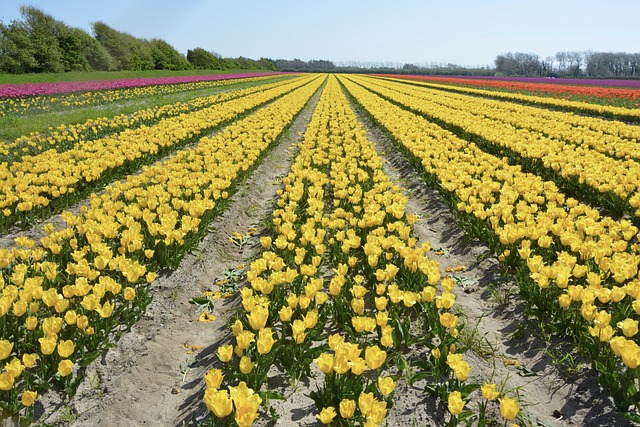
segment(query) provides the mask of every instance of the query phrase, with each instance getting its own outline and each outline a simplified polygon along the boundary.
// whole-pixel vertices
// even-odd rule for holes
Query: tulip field
[[[409,76],[256,73],[170,81],[81,82],[72,86],[0,87],[0,115],[25,117],[128,102],[177,93],[198,94],[185,100],[43,129],[0,144],[0,362],[0,401],[5,419],[26,425],[36,422],[59,425],[140,425],[263,426],[323,425],[346,426],[422,425],[475,426],[602,425],[588,410],[596,399],[615,425],[640,423],[640,269],[640,130],[639,89],[488,81],[459,78],[422,79]],[[152,310],[182,310],[183,323],[173,325],[181,340],[175,347],[198,355],[175,367],[176,386],[170,391],[153,389],[153,382],[99,389],[108,395],[77,397],[78,389],[99,390],[94,369],[109,370],[109,354],[150,315]],[[593,382],[579,412],[571,390],[553,403],[538,401],[527,378],[554,376],[556,382],[570,381],[567,365]],[[246,207],[260,216],[248,229],[230,231],[243,221],[236,205],[262,166],[271,170],[268,200]],[[113,403],[104,404],[96,415],[74,412],[82,400],[116,402],[120,393],[123,407],[159,400],[158,419],[107,418]],[[538,355],[553,355],[534,367],[532,352],[510,349],[502,342],[490,343],[486,335],[505,337],[495,325],[519,332]],[[199,269],[200,294],[183,290],[176,271]],[[458,266],[456,245],[487,247],[487,252]],[[487,257],[493,260],[496,283],[470,279]],[[460,232],[445,236],[429,229],[446,213],[447,226]],[[289,143],[285,165],[273,161],[274,149]],[[221,239],[221,228],[229,237],[213,243],[210,257],[200,247],[207,238]],[[225,265],[224,278],[208,273],[207,264]],[[547,386],[539,393],[546,398],[564,385]],[[155,357],[173,360],[166,345]],[[445,213],[429,210],[437,198]],[[62,396],[62,405],[51,405],[51,395]],[[172,306],[162,290],[172,286]],[[484,314],[475,316],[469,308],[471,302]],[[144,351],[134,364],[154,356]],[[221,250],[227,246],[235,250],[233,258]],[[172,403],[180,415],[166,415]],[[293,397],[307,399],[287,408]],[[208,337],[208,346],[191,345]],[[418,194],[432,200],[421,205]],[[181,398],[190,389],[194,399]]]

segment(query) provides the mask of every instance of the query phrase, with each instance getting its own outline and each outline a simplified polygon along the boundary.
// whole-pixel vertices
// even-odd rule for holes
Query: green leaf
[[[286,396],[284,394],[274,391],[266,390],[268,391],[264,391],[258,392],[258,395],[264,400],[286,400]]]

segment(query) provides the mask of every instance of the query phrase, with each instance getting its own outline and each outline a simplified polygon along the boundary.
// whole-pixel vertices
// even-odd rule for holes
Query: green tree
[[[183,70],[190,69],[191,65],[184,55],[178,52],[178,51],[165,41],[160,39],[152,39],[150,42],[153,48],[152,53],[154,60],[156,69],[177,70]]]
[[[121,70],[148,70],[155,69],[155,63],[152,52],[153,48],[152,44],[148,41],[143,39],[139,39],[129,34],[118,31],[101,22],[95,22],[93,27],[96,38],[114,59],[116,69]]]
[[[0,71],[8,73],[12,73],[16,74],[32,72],[37,69],[38,63],[34,55],[34,49],[30,38],[28,28],[21,22],[14,21],[7,26],[0,22]]]
[[[29,34],[33,55],[38,64],[35,71],[40,72],[60,72],[64,71],[64,66],[62,60],[62,55],[58,39],[58,28],[57,21],[52,17],[46,14],[39,9],[31,6],[21,6],[20,10]]]
[[[123,43],[122,37],[120,37],[120,33],[103,23],[99,21],[93,24],[93,28],[96,40],[109,52],[114,61],[115,68],[118,70],[124,70],[128,69],[131,58],[131,54],[127,46]]]
[[[187,59],[192,66],[197,69],[206,69],[217,70],[226,68],[221,60],[216,56],[212,53],[198,47],[192,50],[187,50]]]

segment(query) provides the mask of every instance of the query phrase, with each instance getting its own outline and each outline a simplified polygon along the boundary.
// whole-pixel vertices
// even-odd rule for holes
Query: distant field
[[[249,70],[231,69],[229,70],[192,70],[176,71],[162,70],[140,71],[116,71],[76,72],[54,73],[22,74],[17,75],[11,74],[0,74],[0,84],[38,83],[43,82],[66,82],[92,80],[107,80],[137,78],[149,77],[149,78],[200,75],[257,72],[262,70]]]

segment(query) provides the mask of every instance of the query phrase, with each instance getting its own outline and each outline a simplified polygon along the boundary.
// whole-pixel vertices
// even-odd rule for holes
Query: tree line
[[[511,52],[497,56],[495,60],[495,73],[503,75],[515,75],[539,77],[595,77],[618,78],[640,77],[640,53],[610,52],[595,52],[588,50],[583,52],[573,51],[560,51],[554,55],[543,58],[531,53]]]
[[[163,39],[142,39],[114,29],[102,22],[92,23],[93,36],[82,29],[71,27],[32,6],[20,6],[21,19],[5,24],[0,21],[0,72],[18,74],[75,71],[154,70],[223,69],[277,70],[275,62],[265,58],[255,60],[242,57],[236,58],[223,58],[217,54],[198,47],[188,50],[187,55],[183,55]]]

